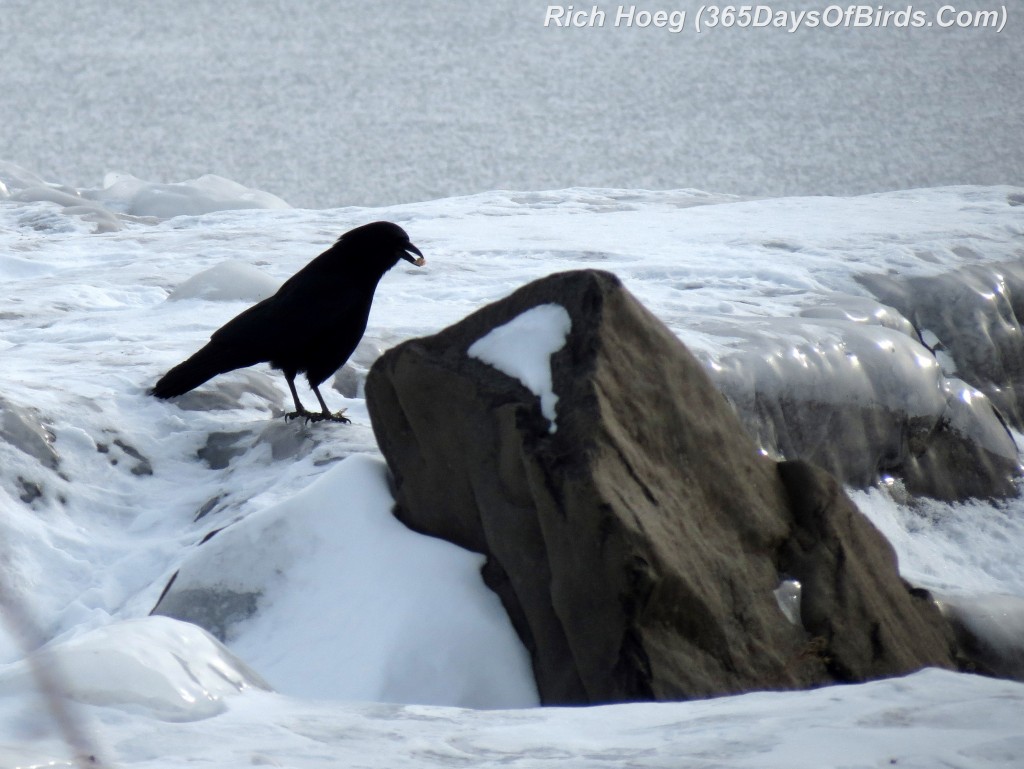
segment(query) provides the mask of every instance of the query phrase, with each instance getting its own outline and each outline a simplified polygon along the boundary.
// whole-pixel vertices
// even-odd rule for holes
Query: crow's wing
[[[362,286],[356,281],[318,280],[319,276],[300,272],[282,286],[278,293],[245,310],[214,333],[210,341],[232,350],[237,358],[254,362],[268,361],[284,370],[301,371],[330,368],[324,378],[343,364],[363,334],[376,285]]]

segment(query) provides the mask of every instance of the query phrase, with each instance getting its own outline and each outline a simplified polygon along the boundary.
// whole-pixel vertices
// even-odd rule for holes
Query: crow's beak
[[[401,258],[405,259],[416,266],[423,266],[425,263],[425,259],[419,249],[411,243],[408,243],[403,246],[403,249],[400,253]],[[413,257],[410,251],[416,254],[418,257]]]

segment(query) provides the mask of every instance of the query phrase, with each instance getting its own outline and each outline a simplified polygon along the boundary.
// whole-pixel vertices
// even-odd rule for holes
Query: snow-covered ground
[[[863,272],[938,274],[970,262],[1020,260],[1024,239],[1024,189],[1005,187],[955,187],[840,198],[785,198],[751,201],[691,191],[575,189],[553,192],[499,192],[373,209],[300,210],[218,178],[168,187],[119,176],[104,188],[58,188],[0,163],[0,275],[6,288],[0,315],[0,592],[6,625],[0,633],[0,766],[69,765],[70,750],[43,695],[48,682],[71,697],[70,730],[86,733],[82,746],[113,766],[399,766],[876,767],[1017,767],[1024,763],[1024,684],[928,670],[902,679],[795,693],[757,693],[702,702],[539,710],[527,659],[497,601],[478,578],[479,556],[407,531],[390,516],[386,478],[362,399],[362,379],[377,353],[401,340],[437,330],[533,278],[566,269],[597,267],[613,271],[709,365],[752,341],[730,330],[866,294],[854,277]],[[428,258],[422,270],[399,264],[381,282],[364,343],[324,394],[332,408],[347,407],[352,425],[286,423],[279,417],[288,401],[284,379],[264,367],[225,375],[176,402],[159,402],[144,393],[162,372],[194,351],[220,324],[277,285],[349,228],[378,218],[399,222]],[[1003,609],[1024,601],[1024,502],[903,505],[882,489],[853,496],[896,546],[906,578],[944,594],[990,601],[997,627],[1019,638],[1022,614]],[[238,619],[220,628],[225,646],[191,624],[148,615],[174,573],[199,592],[213,586],[239,603]],[[27,660],[25,648],[45,640],[46,651]]]
[[[578,185],[657,189],[692,187],[744,195],[852,194],[937,185],[1019,183],[1024,173],[1024,150],[1018,133],[1024,114],[1024,13],[1017,2],[979,0],[852,3],[799,0],[744,4],[793,13],[851,6],[924,12],[932,25],[915,29],[888,26],[718,29],[697,33],[691,24],[703,2],[562,3],[587,12],[595,5],[607,14],[603,28],[544,28],[549,0],[389,0],[386,6],[361,0],[282,3],[277,0],[194,0],[140,4],[131,0],[77,0],[47,14],[32,0],[0,0],[0,83],[4,116],[0,123],[0,152],[52,178],[85,186],[116,170],[167,183],[212,172],[275,194],[297,206],[383,205],[501,189],[552,189]],[[967,12],[1008,8],[1003,30],[938,26],[935,13],[946,4]],[[641,12],[687,10],[684,31],[614,24],[619,6]]]

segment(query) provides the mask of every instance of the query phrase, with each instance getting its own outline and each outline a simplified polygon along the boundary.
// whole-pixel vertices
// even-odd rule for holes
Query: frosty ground
[[[843,198],[740,199],[691,191],[576,189],[552,192],[500,192],[374,209],[303,210],[216,178],[168,187],[122,177],[92,189],[57,189],[12,166],[0,166],[0,272],[8,291],[0,312],[0,392],[6,408],[33,409],[53,435],[52,454],[7,432],[0,446],[4,603],[28,608],[48,649],[39,659],[68,695],[93,749],[112,766],[411,766],[866,767],[1015,767],[1024,759],[1022,684],[931,670],[899,679],[799,693],[756,693],[701,702],[538,709],[528,661],[496,599],[478,579],[479,556],[410,532],[392,519],[386,477],[362,399],[362,378],[380,351],[404,339],[434,332],[533,278],[569,268],[598,267],[614,272],[709,365],[750,340],[727,330],[865,294],[853,276],[865,271],[936,275],[970,262],[1020,260],[1024,191],[1006,187],[955,187]],[[349,228],[378,218],[399,222],[428,258],[424,269],[397,267],[382,280],[363,345],[325,394],[332,407],[347,407],[352,426],[285,423],[280,417],[288,401],[283,378],[263,367],[222,377],[176,405],[144,394],[159,374],[195,350],[222,322],[267,293]],[[989,601],[995,626],[1019,636],[1024,591],[1022,502],[903,505],[883,488],[852,495],[897,548],[904,577],[936,591]],[[0,641],[0,766],[68,765],[71,751],[54,725],[25,657],[23,627],[9,625]],[[225,582],[260,592],[260,612],[233,630],[224,647],[191,625],[148,615],[171,575],[188,561]],[[249,545],[237,563],[216,556]]]

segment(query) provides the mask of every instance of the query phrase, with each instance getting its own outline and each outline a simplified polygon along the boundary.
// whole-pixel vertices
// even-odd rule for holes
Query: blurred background
[[[569,187],[692,188],[750,196],[850,194],[936,185],[1024,183],[1024,33],[1024,7],[1011,3],[1005,30],[979,29],[719,29],[697,34],[691,24],[698,2],[638,3],[637,10],[687,10],[686,30],[614,28],[615,3],[597,4],[607,15],[604,28],[544,28],[548,3],[528,1],[202,0],[81,0],[43,4],[30,0],[0,0],[0,106],[0,158],[67,185],[99,187],[106,172],[125,172],[153,182],[173,182],[213,173],[274,194],[299,207],[394,204],[499,189],[548,189]],[[827,2],[779,2],[771,10],[824,10]],[[1000,9],[996,0],[961,0],[957,10]],[[945,2],[914,2],[931,16]]]

